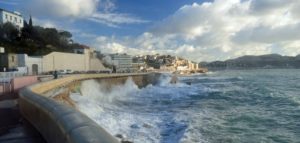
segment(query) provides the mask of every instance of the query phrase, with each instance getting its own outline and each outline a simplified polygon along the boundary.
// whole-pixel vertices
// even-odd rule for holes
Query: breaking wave
[[[175,85],[169,83],[171,76],[163,76],[157,86],[150,85],[140,90],[130,77],[123,85],[116,85],[108,89],[106,83],[100,83],[94,80],[88,80],[83,82],[81,86],[81,94],[77,93],[73,93],[71,97],[76,103],[77,108],[95,121],[113,135],[122,136],[122,139],[138,143],[142,142],[145,143],[156,143],[160,142],[169,143],[174,143],[186,140],[187,136],[186,131],[191,129],[190,128],[186,120],[188,119],[181,118],[181,112],[180,110],[181,106],[185,106],[180,101],[185,100],[189,100],[190,97],[186,94],[195,95],[198,93],[194,90],[187,91],[186,89],[191,87],[183,83],[179,83]],[[199,132],[193,132],[196,142],[201,141]],[[186,112],[182,112],[182,114],[187,114]]]
[[[282,71],[282,70],[260,70],[256,71],[230,71],[218,72],[193,76],[180,77],[178,84],[170,84],[171,75],[166,75],[161,78],[159,84],[155,85],[148,85],[147,87],[139,89],[130,77],[123,85],[116,85],[109,87],[103,82],[98,82],[94,80],[89,80],[82,82],[80,93],[75,93],[71,94],[71,98],[75,101],[78,109],[87,115],[110,133],[124,140],[139,143],[204,143],[209,142],[213,143],[222,142],[295,142],[300,141],[300,121],[298,120],[300,116],[300,83],[300,74],[299,70]]]

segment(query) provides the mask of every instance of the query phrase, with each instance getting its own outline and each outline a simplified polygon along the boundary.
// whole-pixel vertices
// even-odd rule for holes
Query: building
[[[58,52],[51,52],[50,54],[43,56],[42,60],[43,68],[43,72],[48,72],[58,70],[63,70],[70,69],[74,71],[88,71],[89,69],[89,55],[88,51],[84,51],[86,52],[83,54],[68,53]]]
[[[17,71],[23,74],[28,75],[36,75],[44,73],[48,73],[57,70],[69,70],[81,72],[86,72],[90,71],[97,72],[111,72],[111,70],[107,69],[103,66],[102,61],[97,57],[97,53],[93,49],[87,48],[82,49],[84,50],[76,50],[82,52],[81,54],[73,53],[53,52],[47,55],[43,56],[29,56],[26,54],[14,54],[0,53],[0,71]]]
[[[178,66],[177,69],[177,71],[188,71],[189,69],[189,67],[187,66]]]
[[[26,54],[18,54],[18,69],[22,72],[23,72],[28,75],[35,75],[44,73],[48,73],[57,70],[69,70],[83,72],[92,71],[99,72],[104,71],[108,71],[103,65],[101,60],[97,58],[96,54],[95,53],[92,49],[88,49],[86,48],[79,53],[83,54],[73,53],[53,52],[47,55],[43,56],[29,56]],[[78,51],[80,51],[79,48]]]
[[[16,70],[18,66],[18,62],[17,55],[12,53],[0,53],[0,71],[12,71]]]
[[[84,54],[86,50],[92,50],[92,52],[94,52],[91,48],[85,45],[80,45],[80,48],[73,49],[73,52],[77,54]]]
[[[80,54],[75,53],[71,53],[53,52],[49,54],[42,57],[42,71],[47,73],[52,71],[59,70],[65,70],[69,69],[75,71],[83,72],[92,71],[100,72],[104,70],[106,70],[101,61],[102,60],[99,60],[95,54],[94,50],[87,48],[85,48],[81,50],[78,49],[74,51],[81,51]]]
[[[0,9],[0,23],[3,24],[9,22],[16,26],[19,30],[24,27],[24,21],[22,15],[18,12],[13,12],[7,11],[3,9]]]
[[[189,70],[198,70],[199,67],[198,63],[195,63],[191,61],[187,62],[189,63]]]
[[[112,54],[110,55],[112,62],[112,63],[115,67],[115,71],[119,73],[124,73],[124,72],[128,73],[129,72],[133,72],[134,70],[132,64],[132,57],[130,55],[124,54]]]
[[[141,61],[137,61],[132,63],[132,67],[135,72],[138,71],[142,71],[146,69],[146,67],[147,67],[145,62]]]
[[[37,75],[42,73],[43,71],[42,57],[40,56],[33,57],[29,56],[26,54],[19,54],[17,55],[18,57],[18,65],[19,69],[22,67],[26,68],[25,69],[24,73],[28,75]]]

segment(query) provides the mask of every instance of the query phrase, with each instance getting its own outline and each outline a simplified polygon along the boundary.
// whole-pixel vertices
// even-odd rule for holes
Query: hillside
[[[248,69],[267,68],[300,68],[300,55],[294,57],[288,56],[282,56],[278,54],[268,54],[270,55],[252,56],[248,56],[250,55],[239,57],[234,59],[230,59],[225,61],[219,61],[209,62],[211,63],[204,62],[200,63],[201,66],[206,67],[210,69]]]
[[[73,42],[71,33],[67,31],[62,30],[58,30],[54,28],[46,28],[38,26],[32,26],[32,20],[30,19],[28,25],[25,20],[23,29],[18,30],[15,26],[10,23],[0,24],[0,47],[4,47],[6,52],[13,53],[25,53],[29,55],[44,55],[54,51],[61,52],[73,52],[74,48],[82,47],[82,45]]]

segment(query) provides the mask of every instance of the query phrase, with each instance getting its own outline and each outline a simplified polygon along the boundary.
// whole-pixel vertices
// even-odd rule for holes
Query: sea
[[[74,93],[70,96],[76,103],[77,108],[96,122],[111,134],[124,140],[136,143],[295,143],[300,142],[300,70],[288,69],[264,69],[260,70],[230,70],[210,72],[203,74],[184,76],[180,76],[178,84],[170,84],[171,74],[163,74],[158,84],[152,85],[139,89],[135,84],[130,77],[124,85],[119,85],[113,86],[110,90],[106,89],[105,83],[99,83],[93,80],[89,80],[82,82],[81,91],[82,96],[78,93]]]

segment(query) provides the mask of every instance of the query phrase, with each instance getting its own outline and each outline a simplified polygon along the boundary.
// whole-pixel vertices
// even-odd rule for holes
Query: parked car
[[[69,69],[67,69],[66,72],[68,74],[73,74],[75,72],[73,70]]]
[[[58,73],[61,74],[73,74],[74,72],[74,71],[70,69],[67,69],[63,70],[59,70]]]
[[[67,74],[67,70],[59,70],[58,73],[61,74]]]

